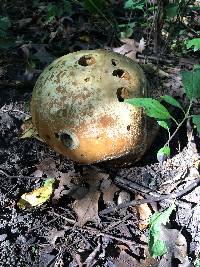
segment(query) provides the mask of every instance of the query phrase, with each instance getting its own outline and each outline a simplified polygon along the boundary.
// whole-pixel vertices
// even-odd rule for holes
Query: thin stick
[[[5,172],[1,170],[0,169],[0,173],[1,173],[7,177],[7,178],[12,179],[41,179],[45,180],[49,178],[50,177],[40,177],[26,176],[17,176],[19,175],[13,176],[9,175]],[[2,178],[3,180],[3,177],[0,177],[0,180]]]
[[[156,202],[168,199],[176,199],[184,195],[195,188],[200,184],[200,177],[196,177],[198,178],[188,186],[182,190],[177,192],[168,194],[166,195],[162,195],[159,197],[153,197],[145,199],[138,200],[134,200],[129,202],[118,205],[119,206],[109,208],[104,210],[99,213],[100,215],[104,215],[109,213],[114,212],[120,209],[126,208],[130,206],[140,205],[142,204]]]

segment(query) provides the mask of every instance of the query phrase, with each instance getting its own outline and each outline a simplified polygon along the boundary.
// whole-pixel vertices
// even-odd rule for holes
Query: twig
[[[7,177],[5,178],[12,179],[41,179],[45,180],[49,178],[47,177],[41,177],[27,176],[17,176],[19,175],[13,176],[9,175],[3,171],[1,169],[0,172],[1,173]],[[2,178],[3,180],[3,177],[0,177],[0,180]]]
[[[182,190],[178,191],[179,192],[171,193],[166,195],[162,195],[159,197],[152,197],[145,199],[138,200],[134,200],[129,202],[118,205],[119,206],[109,208],[104,210],[99,213],[100,215],[104,215],[109,213],[114,212],[120,209],[126,208],[130,206],[140,205],[142,204],[156,202],[168,199],[176,199],[184,195],[192,190],[198,186],[200,182],[200,177],[196,177],[198,178],[188,186]]]
[[[92,232],[92,233],[96,235],[96,237],[103,236],[108,237],[127,244],[128,245],[136,245],[141,247],[141,245],[138,245],[135,241],[131,240],[127,240],[123,238],[119,237],[109,234],[106,233],[98,230],[98,229],[92,227],[86,226],[81,227],[77,226],[72,226],[71,229],[75,231],[77,231],[77,228],[82,231]],[[51,211],[47,213],[50,213],[52,216],[52,214],[65,220],[70,223],[75,224],[76,222],[77,221],[68,218],[53,211]],[[63,226],[64,230],[66,227],[67,226]],[[68,230],[69,230],[68,226],[67,229]]]

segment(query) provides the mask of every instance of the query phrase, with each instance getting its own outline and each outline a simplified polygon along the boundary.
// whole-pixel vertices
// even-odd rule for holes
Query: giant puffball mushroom
[[[134,161],[139,160],[145,152],[151,141],[151,132],[152,128],[147,125],[148,120],[142,109],[123,102],[125,98],[147,97],[147,82],[144,74],[141,68],[137,63],[122,55],[112,52],[104,50],[89,50],[71,53],[59,58],[49,65],[42,73],[38,79],[34,88],[31,103],[31,110],[33,123],[39,134],[55,151],[80,164],[89,164],[117,158],[121,158],[127,155]]]

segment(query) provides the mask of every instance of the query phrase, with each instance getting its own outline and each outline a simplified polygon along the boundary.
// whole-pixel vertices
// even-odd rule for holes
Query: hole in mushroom
[[[86,55],[82,57],[78,60],[78,64],[82,66],[88,66],[92,65],[96,63],[96,61],[94,57],[89,55]]]
[[[67,148],[71,150],[74,150],[79,147],[79,141],[76,135],[70,132],[64,132],[59,135],[61,141],[66,147]]]
[[[128,125],[127,126],[127,131],[130,131],[130,127],[132,126]]]
[[[128,72],[121,69],[116,69],[118,70],[114,70],[112,74],[114,76],[124,79],[129,80],[130,78],[130,76]]]
[[[124,99],[129,98],[129,92],[127,88],[123,87],[119,88],[118,87],[116,94],[119,102],[124,102]]]
[[[88,77],[83,80],[86,82],[88,82],[90,79],[90,77]]]
[[[111,62],[113,66],[116,66],[118,62],[114,59],[112,59]]]
[[[59,134],[58,133],[54,133],[55,137],[58,138],[59,138]]]

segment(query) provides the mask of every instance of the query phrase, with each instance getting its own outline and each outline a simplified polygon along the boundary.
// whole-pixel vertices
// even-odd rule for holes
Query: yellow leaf
[[[55,179],[50,178],[48,179],[47,179],[42,187],[36,189],[31,192],[23,194],[17,205],[19,206],[19,208],[23,209],[25,208],[27,204],[31,205],[32,207],[39,206],[48,201],[52,194],[53,190],[53,185],[55,181]]]

